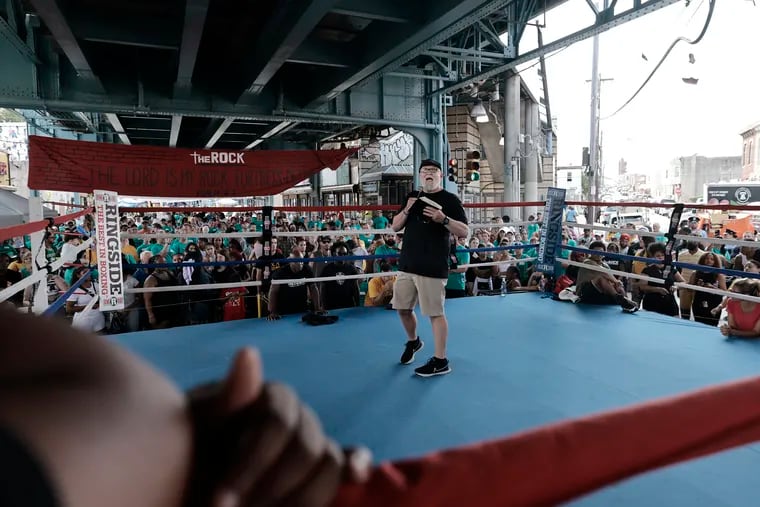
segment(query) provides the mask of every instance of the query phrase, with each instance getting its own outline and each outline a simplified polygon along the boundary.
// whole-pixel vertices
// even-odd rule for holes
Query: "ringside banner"
[[[541,234],[538,253],[537,265],[536,270],[550,274],[554,273],[555,258],[559,252],[562,234],[562,224],[566,193],[565,189],[550,187],[548,190],[543,219],[541,226]]]
[[[115,192],[122,196],[203,198],[208,197],[240,197],[273,195],[292,187],[327,168],[337,170],[358,148],[331,150],[257,150],[249,151],[190,149],[153,146],[140,146],[67,140],[35,136],[29,136],[29,187],[36,190],[53,190],[71,192],[91,193],[94,188]]]
[[[121,256],[120,229],[118,207],[118,194],[114,192],[101,190],[94,190],[94,207],[96,230],[96,247],[97,257],[99,306],[101,311],[124,310],[124,289]]]

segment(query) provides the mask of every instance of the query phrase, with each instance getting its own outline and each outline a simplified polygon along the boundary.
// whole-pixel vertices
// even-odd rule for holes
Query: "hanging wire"
[[[695,45],[699,43],[706,33],[711,21],[714,10],[716,0],[709,0],[709,9],[705,23],[700,33],[696,39],[692,40],[680,36],[673,41],[657,64],[642,84],[635,92],[623,105],[610,115],[602,118],[602,120],[606,120],[615,116],[632,102],[644,88],[653,77],[657,71],[665,61],[669,54],[679,42],[685,42],[691,45]]]

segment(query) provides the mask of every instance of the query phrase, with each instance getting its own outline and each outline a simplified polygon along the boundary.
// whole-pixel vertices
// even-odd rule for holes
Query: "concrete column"
[[[539,121],[539,104],[531,102],[526,115],[526,125],[525,132],[526,136],[525,149],[525,163],[523,167],[524,171],[525,189],[525,201],[536,201],[538,198],[538,172],[541,159],[539,155],[540,126]],[[533,207],[523,208],[524,212],[523,220],[527,218],[530,214],[535,214],[537,208]]]
[[[519,75],[506,75],[504,89],[504,187],[503,202],[514,202],[519,201],[520,193],[520,179],[521,160],[519,147],[520,135],[520,111],[521,106],[520,95],[521,79]],[[502,215],[509,215],[511,220],[518,220],[521,214],[519,208],[510,207],[502,209]]]
[[[38,273],[37,264],[44,266],[48,263],[45,256],[46,252],[44,244],[44,230],[35,232],[30,235],[30,239],[33,259],[32,265],[33,273]],[[37,190],[31,190],[28,202],[29,210],[29,223],[44,220],[42,198]],[[33,310],[35,314],[42,314],[48,307],[47,278],[43,278],[37,286],[33,302]]]
[[[446,156],[443,143],[444,137],[442,132],[426,129],[407,128],[406,132],[412,135],[415,141],[413,153],[414,167],[414,190],[419,189],[420,185],[418,169],[422,160],[429,158],[438,161],[442,165],[443,171],[443,186],[447,190],[457,194],[456,184],[447,181]]]
[[[418,169],[422,160],[424,159],[423,147],[418,139],[413,137],[414,141],[413,144],[414,148],[413,153],[413,188],[415,189],[419,188],[420,184],[419,172]]]
[[[446,128],[446,107],[443,101],[443,94],[437,94],[430,97],[430,122],[437,126],[434,132],[429,132],[430,138],[428,153],[428,157],[439,162],[442,166],[443,176],[442,184],[445,189],[456,194],[457,194],[457,184],[448,180],[447,175],[448,143]],[[430,90],[435,90],[443,87],[443,81],[429,81]]]

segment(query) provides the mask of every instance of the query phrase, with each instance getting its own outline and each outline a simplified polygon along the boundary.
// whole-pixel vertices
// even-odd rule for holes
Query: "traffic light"
[[[466,180],[472,182],[480,180],[480,155],[479,151],[473,151],[468,154],[469,160],[466,173]]]
[[[448,167],[448,177],[449,181],[454,182],[458,181],[457,180],[457,169],[458,161],[454,158],[453,158],[449,160]]]

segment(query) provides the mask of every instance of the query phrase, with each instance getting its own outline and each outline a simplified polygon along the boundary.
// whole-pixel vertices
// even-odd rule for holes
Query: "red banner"
[[[285,190],[326,168],[336,170],[356,149],[327,150],[247,151],[187,149],[74,141],[35,136],[29,136],[29,187],[36,190],[49,190],[90,193],[95,189],[109,190],[125,196],[158,197],[239,197],[273,195]]]

